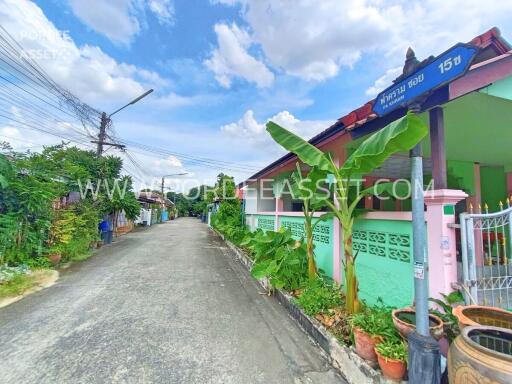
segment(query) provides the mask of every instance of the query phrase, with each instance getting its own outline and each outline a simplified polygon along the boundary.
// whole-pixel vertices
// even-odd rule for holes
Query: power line
[[[57,84],[8,32],[0,25],[0,117],[16,127],[33,130],[84,145],[92,138],[97,139],[87,127],[93,127],[96,132],[99,122],[104,120],[100,112],[84,103],[68,91]],[[232,162],[190,155],[148,145],[133,141],[121,139],[107,117],[108,124],[102,124],[104,135],[97,140],[103,143],[108,136],[114,144],[131,146],[147,155],[163,158],[167,156],[173,156],[179,159],[185,164],[223,170],[240,173],[253,172],[260,168]],[[147,170],[131,154],[127,153],[126,157],[131,164],[144,175]],[[67,132],[58,129],[59,126],[65,126]]]
[[[134,147],[149,153],[157,153],[161,155],[167,155],[174,156],[181,160],[187,161],[191,163],[202,165],[217,167],[224,167],[241,171],[246,171],[250,172],[260,169],[252,166],[247,166],[232,162],[207,158],[199,157],[194,156],[176,152],[157,147],[122,139],[116,138],[116,141],[131,147]]]

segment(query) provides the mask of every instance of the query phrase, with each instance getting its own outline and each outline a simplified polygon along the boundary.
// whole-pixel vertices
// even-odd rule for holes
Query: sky
[[[512,1],[488,0],[484,4],[478,0],[344,0],[61,0],[0,0],[0,23],[22,46],[48,53],[38,57],[38,62],[56,82],[96,109],[110,113],[152,87],[155,92],[112,118],[117,135],[128,141],[163,149],[176,155],[128,147],[128,151],[140,166],[126,165],[127,171],[148,184],[158,181],[162,175],[187,172],[185,176],[168,179],[169,188],[187,189],[196,184],[213,183],[217,173],[222,171],[233,176],[239,182],[285,153],[271,139],[265,130],[265,122],[272,120],[307,138],[327,128],[337,119],[371,99],[400,73],[407,47],[412,47],[419,59],[439,54],[458,42],[465,42],[497,25],[505,38],[512,42]],[[41,133],[0,125],[0,139],[10,141],[15,148],[37,150],[41,145],[54,143],[57,138],[43,137]],[[215,165],[204,161],[197,158],[216,160]],[[114,148],[107,154],[119,154]]]

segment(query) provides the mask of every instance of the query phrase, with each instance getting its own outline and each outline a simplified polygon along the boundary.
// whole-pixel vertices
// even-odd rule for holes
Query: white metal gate
[[[493,213],[464,213],[460,215],[463,277],[462,283],[466,304],[478,304],[499,307],[505,309],[512,309],[512,267],[511,263],[512,251],[512,208],[510,207],[499,212]]]

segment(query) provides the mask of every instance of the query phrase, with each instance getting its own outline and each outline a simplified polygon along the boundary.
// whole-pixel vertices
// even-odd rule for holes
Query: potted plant
[[[385,377],[395,381],[401,381],[405,374],[407,365],[407,359],[408,355],[407,346],[405,342],[399,338],[390,338],[380,343],[374,348],[377,355],[379,365]]]
[[[52,265],[57,266],[61,260],[62,256],[62,252],[59,246],[52,246],[48,251],[47,257],[52,264]]]
[[[57,265],[61,261],[62,255],[63,247],[71,241],[75,230],[75,220],[76,216],[72,210],[67,210],[63,209],[55,212],[55,219],[51,223],[47,245],[48,245],[48,252],[47,257],[53,265]]]
[[[391,337],[395,335],[389,314],[385,311],[380,309],[368,309],[368,308],[358,313],[351,316],[350,323],[351,324],[354,337],[355,350],[358,355],[369,362],[377,363],[377,356],[375,352],[375,346],[384,340],[382,339],[387,336]]]
[[[409,334],[416,329],[415,320],[416,322],[415,315],[416,317],[415,308],[411,307],[397,309],[392,311],[392,315],[393,323],[395,327],[403,338],[407,340]],[[439,317],[431,313],[429,315],[429,328],[431,334],[434,339],[438,340],[443,337],[444,333],[444,327],[443,322],[440,317]]]

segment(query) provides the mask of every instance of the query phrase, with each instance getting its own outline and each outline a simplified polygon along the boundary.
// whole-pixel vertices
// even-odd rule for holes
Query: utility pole
[[[423,161],[422,145],[420,141],[410,152],[411,172],[413,243],[414,278],[415,322],[416,330],[408,335],[408,350],[409,382],[414,383],[437,384],[441,382],[440,359],[440,350],[438,342],[431,336],[430,332],[428,299],[429,295],[428,276],[428,262],[426,242],[424,202]],[[421,111],[421,103],[424,98],[409,106],[409,110],[417,114]]]
[[[105,141],[106,137],[107,137],[106,132],[106,127],[110,121],[110,117],[103,111],[101,118],[100,126],[100,130],[98,136],[98,140],[90,141],[97,144],[97,156],[101,158],[103,151],[103,146],[106,145],[115,147],[123,149],[127,146],[124,145]]]
[[[187,172],[181,172],[183,173],[178,173],[167,175],[162,176],[161,183],[161,188],[162,198],[163,196],[165,198],[164,194],[164,190],[165,186],[164,185],[165,179],[166,177],[181,176],[186,175],[189,173]],[[175,201],[175,196],[176,192],[174,192],[174,199]]]
[[[102,154],[103,150],[103,144],[105,140],[106,132],[106,128],[108,120],[108,118],[105,112],[103,112],[101,116],[100,129],[100,131],[98,135],[97,150],[97,155],[99,158]]]
[[[154,91],[151,88],[150,90],[141,95],[127,104],[108,115],[104,111],[101,116],[100,126],[100,130],[98,136],[98,140],[90,141],[97,144],[97,156],[101,158],[103,151],[103,146],[106,145],[116,147],[121,149],[125,149],[125,145],[110,142],[106,142],[105,140],[107,136],[106,131],[107,126],[110,121],[111,116],[127,107],[127,106],[132,105],[148,95]]]

